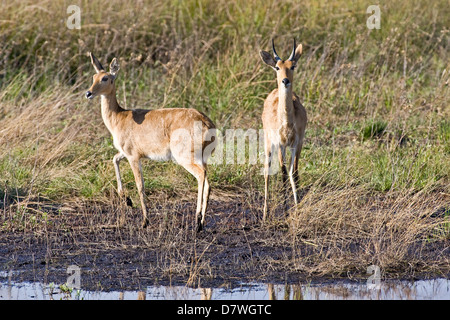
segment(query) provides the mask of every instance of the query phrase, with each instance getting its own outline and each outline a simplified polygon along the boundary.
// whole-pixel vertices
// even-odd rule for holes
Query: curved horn
[[[293,61],[294,61],[296,46],[296,42],[294,37],[293,49],[291,54],[288,60]]]
[[[274,55],[275,60],[278,60],[276,61],[280,60],[280,61],[282,60],[278,55],[276,52],[274,44],[274,40],[272,38],[272,47]]]

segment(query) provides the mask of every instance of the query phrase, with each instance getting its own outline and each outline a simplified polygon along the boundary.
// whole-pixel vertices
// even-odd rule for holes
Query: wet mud
[[[326,248],[319,249],[308,240],[291,234],[282,209],[275,211],[274,216],[266,225],[261,225],[259,206],[243,196],[225,201],[211,200],[206,221],[206,229],[196,234],[194,214],[195,209],[190,201],[163,203],[155,202],[151,208],[150,223],[146,229],[141,228],[141,211],[121,203],[113,204],[84,203],[56,205],[29,204],[28,217],[22,217],[22,228],[19,222],[11,222],[14,217],[5,216],[0,234],[0,267],[3,277],[8,277],[13,281],[24,281],[61,284],[65,283],[69,276],[67,269],[74,265],[80,268],[81,288],[88,290],[135,290],[156,285],[183,285],[207,287],[229,287],[254,281],[280,284],[318,281],[322,282],[340,278],[367,278],[365,265],[360,268],[342,268],[331,274],[316,273],[311,266],[322,256]],[[45,220],[35,225],[29,221],[33,212],[46,212]]]

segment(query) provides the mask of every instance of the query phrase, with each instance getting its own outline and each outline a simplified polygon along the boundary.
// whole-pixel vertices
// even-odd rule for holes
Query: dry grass
[[[413,273],[418,269],[429,272],[437,272],[449,262],[446,245],[434,247],[448,231],[449,226],[447,209],[448,195],[443,192],[425,190],[418,192],[412,191],[392,192],[377,194],[360,187],[349,187],[312,192],[307,194],[299,208],[290,214],[290,230],[293,236],[294,247],[299,246],[293,259],[299,267],[306,266],[309,271],[320,274],[337,274],[344,275],[347,271],[358,270],[363,273],[368,265],[378,265],[386,274]]]

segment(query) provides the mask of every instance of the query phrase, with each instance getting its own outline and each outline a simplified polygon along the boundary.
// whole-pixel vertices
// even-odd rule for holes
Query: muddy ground
[[[189,203],[182,203],[170,208],[159,208],[161,212],[157,215],[153,214],[150,219],[151,223],[145,230],[140,228],[141,218],[140,210],[136,208],[115,210],[101,205],[88,205],[83,208],[73,208],[69,211],[54,209],[49,215],[46,228],[8,232],[3,231],[0,235],[0,266],[3,271],[13,270],[14,280],[64,283],[68,276],[65,271],[69,265],[75,265],[81,268],[82,287],[86,289],[116,290],[121,289],[135,290],[150,285],[185,284],[211,286],[231,285],[246,280],[269,280],[285,281],[298,275],[290,271],[287,265],[280,266],[278,262],[291,255],[289,243],[276,243],[277,233],[286,233],[283,227],[264,230],[254,215],[241,211],[241,203],[228,201],[227,206],[212,200],[210,206],[221,209],[207,215],[207,227],[200,233],[195,232],[193,208]]]
[[[59,205],[40,203],[22,203],[23,213],[18,215],[18,205],[14,209],[4,209],[3,226],[0,233],[0,269],[10,276],[12,281],[34,281],[59,284],[65,283],[68,276],[66,270],[71,264],[81,268],[81,287],[86,290],[137,290],[153,285],[186,285],[204,287],[232,287],[240,283],[254,281],[276,283],[323,282],[338,278],[367,279],[366,269],[370,263],[359,265],[360,261],[353,263],[349,257],[360,254],[358,241],[342,249],[345,253],[332,253],[337,248],[315,245],[313,239],[291,234],[282,209],[276,210],[268,224],[262,226],[260,219],[259,199],[247,199],[244,194],[224,201],[211,200],[206,220],[206,230],[196,234],[194,222],[194,206],[192,201],[167,202],[157,201],[150,205],[150,225],[145,230],[140,227],[142,216],[139,208],[131,208],[121,203],[68,203]],[[434,276],[429,274],[394,269],[382,276],[409,278]],[[450,255],[447,244],[439,242],[428,247],[429,252],[423,255]],[[323,267],[327,263],[326,259],[330,259],[328,268]]]

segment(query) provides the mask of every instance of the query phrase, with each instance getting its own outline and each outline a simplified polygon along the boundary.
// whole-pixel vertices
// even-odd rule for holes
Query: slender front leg
[[[289,170],[289,177],[292,188],[292,190],[294,197],[294,201],[297,206],[298,202],[298,197],[297,193],[296,180],[298,179],[294,179],[294,174],[296,170],[297,165],[295,165],[295,163],[298,159],[297,154],[297,148],[299,147],[294,147],[293,149],[292,147],[291,160]]]
[[[265,222],[267,217],[268,210],[269,190],[269,179],[272,162],[272,156],[275,148],[274,147],[268,140],[267,136],[266,135],[266,140],[267,142],[265,146],[265,156],[264,169],[265,191],[265,197],[263,213],[263,222]]]
[[[143,220],[142,227],[144,228],[148,225],[149,221],[147,215],[147,209],[145,201],[144,182],[142,173],[142,169],[140,161],[140,159],[128,159],[135,178],[135,180],[140,198],[142,210],[143,212]]]
[[[268,195],[269,179],[269,175],[270,159],[270,155],[266,155],[264,166],[264,175],[265,187],[264,191],[265,197],[264,203],[263,218],[263,222],[266,221],[267,214],[268,208],[268,201],[269,193]]]
[[[120,161],[125,157],[122,153],[118,152],[113,158],[113,162],[116,175],[117,185],[117,189],[119,196],[123,197],[123,188],[122,184],[120,171],[119,166]]]
[[[300,156],[300,155],[302,148],[302,143],[300,143],[297,149],[297,151],[294,160],[294,182],[297,187],[298,187],[299,183],[299,179],[298,164]],[[301,199],[299,198],[298,200],[300,201]]]
[[[285,212],[287,209],[287,191],[286,193],[287,188],[287,184],[288,174],[285,163],[286,163],[285,158],[286,151],[286,147],[280,145],[278,155],[280,164],[282,171],[282,188],[284,207]]]

